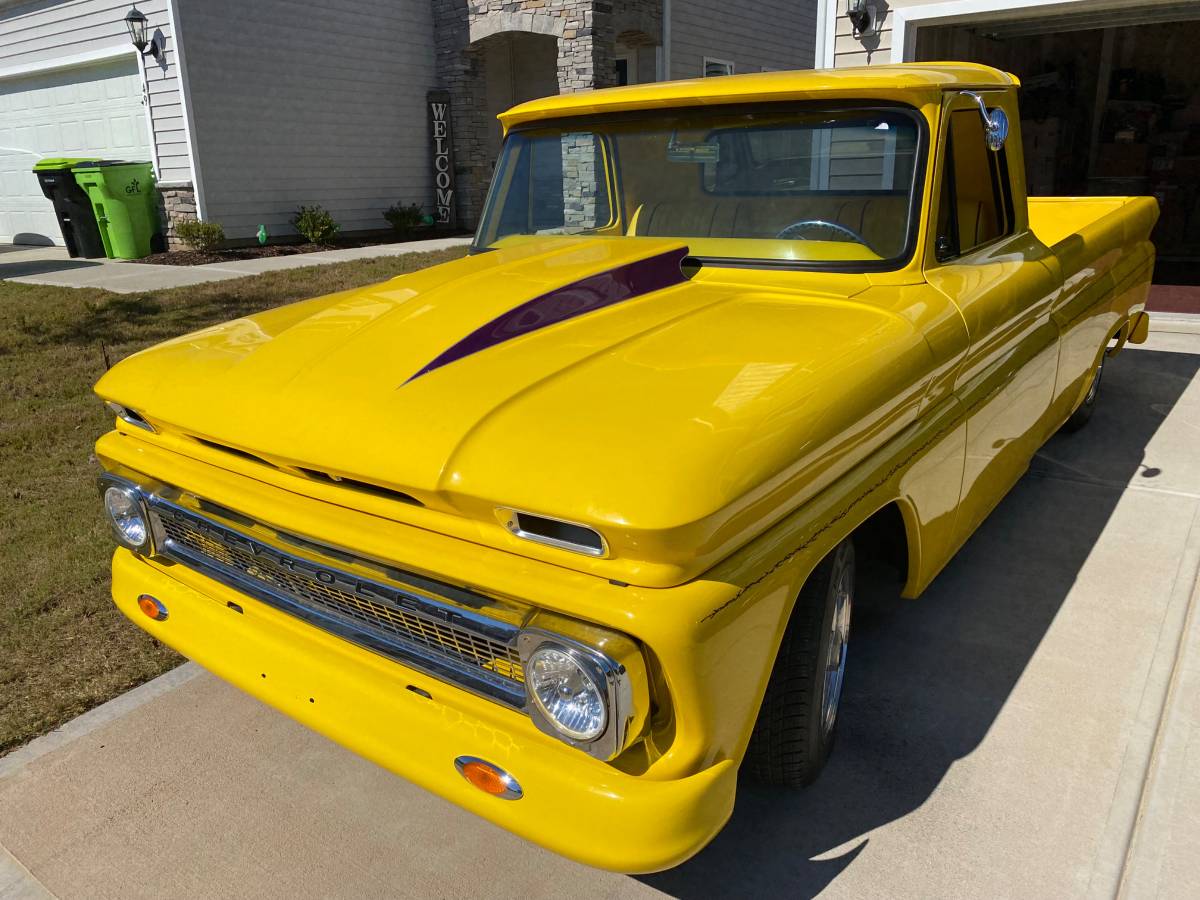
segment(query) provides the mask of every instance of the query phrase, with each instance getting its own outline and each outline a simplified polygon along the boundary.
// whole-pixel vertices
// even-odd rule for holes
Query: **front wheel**
[[[855,559],[853,545],[849,539],[842,542],[818,565],[801,590],[781,644],[744,763],[750,776],[767,784],[798,787],[811,783],[819,775],[833,746],[845,671],[851,614],[855,587]]]

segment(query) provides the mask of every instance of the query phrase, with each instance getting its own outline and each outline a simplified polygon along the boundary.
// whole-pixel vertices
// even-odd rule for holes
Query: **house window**
[[[733,61],[704,57],[704,77],[716,77],[733,75],[735,70]]]

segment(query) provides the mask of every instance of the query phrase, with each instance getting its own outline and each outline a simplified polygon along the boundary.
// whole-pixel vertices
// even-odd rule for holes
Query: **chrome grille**
[[[514,706],[524,706],[524,674],[516,646],[517,627],[410,591],[406,588],[363,577],[290,553],[159,498],[152,498],[151,506],[165,539],[161,547],[165,555],[354,642]]]

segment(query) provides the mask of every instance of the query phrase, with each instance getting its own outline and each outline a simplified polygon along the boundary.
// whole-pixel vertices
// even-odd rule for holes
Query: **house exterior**
[[[147,18],[158,56],[137,53],[123,23],[133,4],[104,0],[0,0],[0,243],[61,243],[56,220],[29,169],[42,156],[89,156],[152,160],[163,199],[162,214],[171,239],[173,222],[194,217],[220,222],[230,240],[249,240],[263,225],[271,237],[291,236],[290,217],[300,204],[321,204],[348,233],[386,228],[381,213],[395,202],[447,207],[446,219],[466,228],[475,225],[500,139],[495,114],[517,102],[544,95],[633,82],[813,66],[818,0],[406,0],[335,0],[321,4],[287,0],[139,0],[136,6]],[[432,124],[431,99],[441,102],[447,124]],[[432,131],[445,130],[441,146]]]
[[[1049,195],[1155,195],[1162,212],[1154,236],[1159,258],[1155,278],[1157,285],[1191,286],[1184,310],[1200,309],[1200,245],[1200,68],[1194,64],[1195,48],[1200,42],[1200,1],[1185,0],[859,0],[870,26],[856,30],[847,14],[847,0],[819,0],[816,63],[825,68],[913,61],[960,60],[985,63],[1014,73],[1021,79],[1022,135],[1031,193]]]

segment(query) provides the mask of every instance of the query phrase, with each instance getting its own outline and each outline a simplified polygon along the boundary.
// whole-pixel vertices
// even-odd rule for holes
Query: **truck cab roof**
[[[520,104],[499,116],[506,129],[540,120],[614,112],[757,102],[824,100],[849,97],[868,98],[916,104],[950,88],[1005,88],[1019,86],[1017,77],[988,66],[960,62],[900,64],[826,70],[770,72],[633,85],[575,94],[554,95]]]

